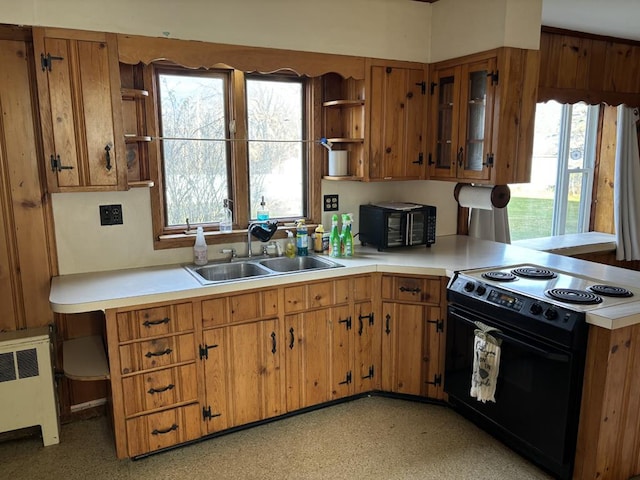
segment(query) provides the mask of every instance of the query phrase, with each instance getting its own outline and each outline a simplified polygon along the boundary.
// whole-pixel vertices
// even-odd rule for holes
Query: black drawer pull
[[[172,390],[175,386],[174,384],[170,384],[165,387],[159,388],[152,388],[149,390],[148,391],[149,394],[162,393],[169,390]]]
[[[420,287],[410,288],[402,286],[398,289],[402,292],[408,292],[414,294],[420,293],[421,291]]]
[[[277,351],[276,335],[275,332],[273,332],[271,333],[272,345],[272,351],[271,349],[272,354],[275,354]]]
[[[105,145],[105,166],[107,170],[111,170],[112,166],[111,161],[111,157],[110,152],[111,148],[108,144],[106,147]]]
[[[177,424],[173,424],[172,426],[167,429],[163,430],[160,430],[156,429],[151,432],[153,436],[154,435],[160,435],[169,433],[178,429],[178,425]]]
[[[294,348],[295,339],[293,326],[291,327],[289,331],[290,335],[290,341],[289,348],[292,349]]]
[[[158,320],[152,321],[148,320],[144,322],[143,323],[144,326],[148,328],[152,326],[154,326],[162,324],[166,324],[170,322],[170,318],[166,317],[165,318]]]
[[[387,314],[385,320],[386,318],[386,325],[385,332],[388,336],[391,332],[390,327],[390,321],[391,317],[390,314]]]
[[[166,350],[158,352],[147,352],[145,355],[145,357],[149,358],[159,356],[168,355],[173,352],[172,351],[170,348],[167,348]]]

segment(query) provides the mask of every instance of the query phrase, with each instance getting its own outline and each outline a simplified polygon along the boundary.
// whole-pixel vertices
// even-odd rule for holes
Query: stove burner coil
[[[481,275],[485,279],[503,282],[508,282],[513,281],[517,279],[517,277],[511,273],[507,272],[497,271],[489,271],[491,272],[486,272]]]
[[[546,296],[563,302],[575,304],[581,304],[585,305],[590,304],[598,304],[602,302],[602,298],[599,296],[591,292],[580,290],[561,288],[547,290],[544,292]]]
[[[603,296],[616,297],[632,297],[633,293],[626,288],[608,285],[594,285],[589,287],[589,291],[590,290],[595,293]]]
[[[550,270],[541,268],[533,267],[522,267],[520,268],[516,268],[511,271],[513,274],[524,278],[535,279],[539,279],[543,280],[555,278],[557,275]]]

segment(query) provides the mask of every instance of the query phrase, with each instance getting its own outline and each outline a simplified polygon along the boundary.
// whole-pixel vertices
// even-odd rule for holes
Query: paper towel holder
[[[510,190],[508,185],[496,185],[491,188],[491,204],[496,208],[502,208],[506,207],[510,200]],[[459,195],[460,191],[463,187],[470,186],[477,188],[489,188],[482,186],[475,186],[471,184],[457,183],[454,189],[454,197],[457,202],[459,202]]]

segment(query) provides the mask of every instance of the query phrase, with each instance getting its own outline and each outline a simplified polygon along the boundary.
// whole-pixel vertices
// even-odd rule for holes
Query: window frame
[[[158,81],[159,72],[173,71],[187,73],[193,69],[167,62],[161,61],[150,64],[146,75],[151,88],[149,93],[153,101],[148,102],[147,117],[153,127],[154,140],[149,147],[149,172],[153,185],[150,190],[151,209],[154,249],[186,247],[193,245],[194,233],[185,233],[187,225],[166,226],[162,151],[160,138],[160,111]],[[277,71],[266,75],[274,77],[297,79],[303,78],[304,137],[303,196],[306,223],[311,227],[321,222],[320,200],[321,190],[321,163],[322,153],[320,145],[310,140],[320,138],[321,85],[319,77],[302,77],[288,71]],[[231,141],[229,151],[229,197],[233,202],[231,206],[234,222],[233,233],[220,233],[218,222],[203,224],[207,244],[219,244],[246,241],[250,210],[248,142]],[[227,117],[231,121],[235,120],[235,134],[230,134],[227,124],[227,135],[240,139],[247,139],[247,107],[245,79],[249,75],[260,78],[261,74],[243,72],[225,65],[219,65],[214,68],[201,70],[227,74],[229,79]],[[273,238],[285,238],[285,228],[290,228],[294,218],[279,219],[279,229]]]

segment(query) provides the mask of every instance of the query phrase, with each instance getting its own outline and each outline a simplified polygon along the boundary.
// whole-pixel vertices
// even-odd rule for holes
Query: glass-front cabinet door
[[[495,58],[490,59],[462,66],[461,76],[463,80],[461,84],[460,125],[458,143],[457,158],[457,177],[468,179],[478,179],[489,180],[492,166],[491,140],[495,83],[497,82],[496,75]]]
[[[430,174],[431,178],[456,178],[456,156],[457,150],[459,95],[458,78],[460,74],[459,66],[437,71],[431,87],[436,100],[432,112],[431,124],[438,126],[434,131],[434,137],[431,142],[432,148],[431,156],[429,160]]]

